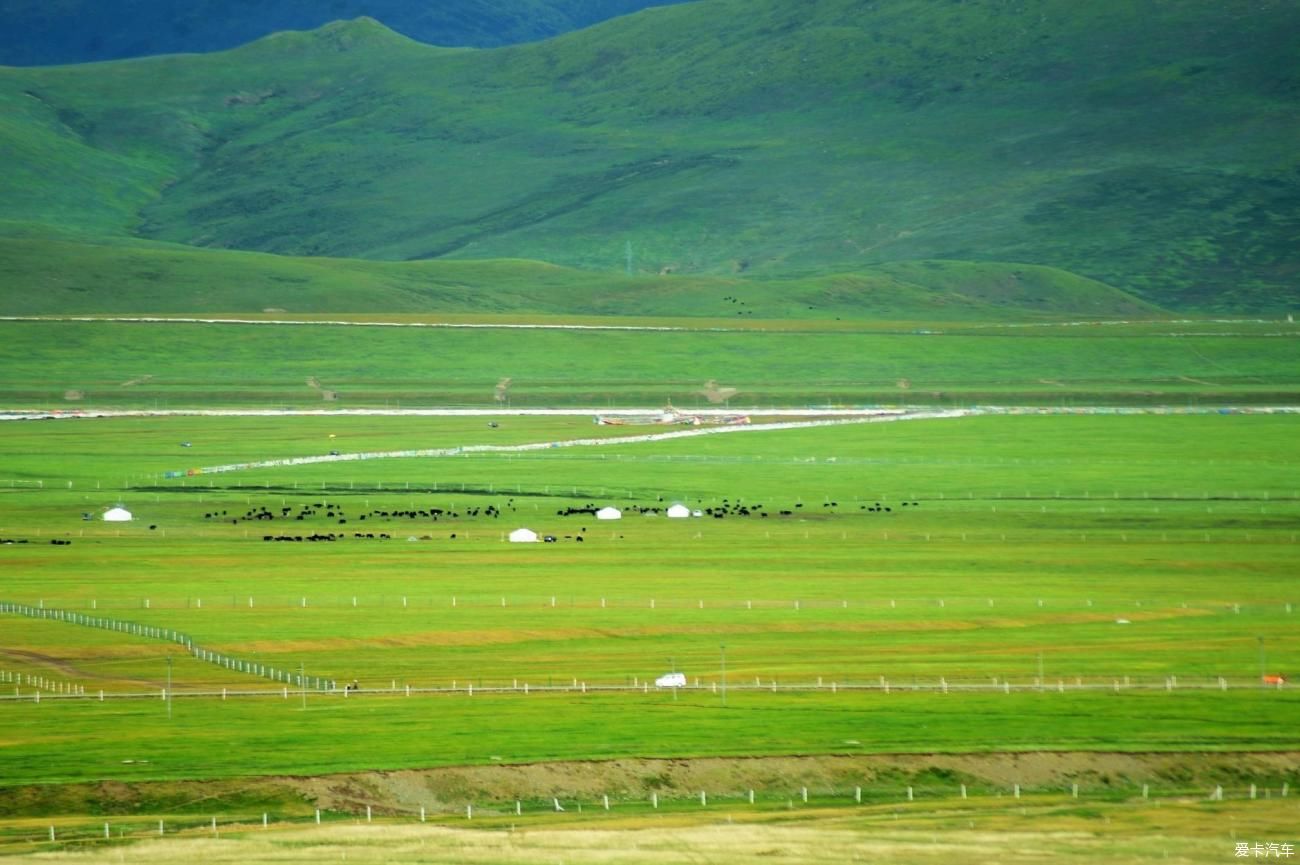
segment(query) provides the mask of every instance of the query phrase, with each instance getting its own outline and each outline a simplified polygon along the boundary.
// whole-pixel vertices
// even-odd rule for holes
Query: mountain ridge
[[[950,12],[911,0],[862,4],[817,0],[793,11],[782,3],[703,0],[645,11],[539,43],[484,50],[430,49],[367,19],[266,38],[226,53],[33,70],[0,70],[0,103],[21,109],[0,120],[0,140],[16,153],[0,220],[125,234],[202,247],[376,259],[527,258],[598,271],[792,277],[847,272],[904,260],[1019,262],[1063,269],[1134,293],[1162,308],[1283,312],[1295,306],[1300,173],[1294,148],[1300,74],[1279,65],[1286,29],[1300,14],[1284,4],[1163,3],[1144,17],[1121,3],[969,2]]]
[[[331,21],[366,16],[383,21],[395,31],[428,45],[492,47],[542,39],[654,5],[665,5],[683,0],[492,0],[328,0],[263,0],[254,7],[250,3],[226,0],[139,0],[126,4],[107,4],[93,0],[10,0],[6,5],[6,28],[0,32],[0,65],[27,66],[62,65],[168,54],[203,53],[228,49],[276,32],[313,29]]]

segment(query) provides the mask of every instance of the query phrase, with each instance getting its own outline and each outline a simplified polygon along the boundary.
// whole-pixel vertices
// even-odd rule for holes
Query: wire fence
[[[1128,611],[1159,612],[1165,611],[1208,610],[1225,614],[1292,614],[1298,602],[1275,598],[1244,601],[1204,598],[1177,600],[1167,598],[1001,597],[963,595],[838,598],[817,597],[795,598],[700,598],[599,595],[492,593],[474,592],[436,595],[418,594],[307,594],[228,595],[201,597],[164,597],[67,600],[38,599],[35,603],[0,602],[0,612],[94,626],[141,636],[170,639],[179,632],[79,611],[167,611],[352,610],[504,610],[659,611],[786,611],[791,612],[841,610],[882,615],[894,610],[912,614],[919,609],[942,615],[939,611],[971,613],[1036,610],[1046,613],[1094,611],[1099,615],[1117,615],[1116,623],[1129,624],[1122,618]]]
[[[413,685],[392,680],[388,687],[338,686],[327,679],[328,687],[315,687],[312,677],[306,677],[307,684],[274,688],[244,688],[222,687],[120,691],[50,688],[51,680],[14,671],[0,671],[0,683],[17,683],[14,693],[0,693],[0,703],[81,700],[126,700],[227,699],[306,698],[308,686],[313,698],[341,699],[375,697],[465,696],[632,695],[679,693],[689,695],[711,695],[725,702],[728,694],[784,694],[818,692],[825,694],[871,692],[883,695],[913,693],[946,694],[1000,694],[1027,693],[1053,694],[1146,691],[1223,691],[1247,689],[1281,691],[1287,686],[1285,678],[1242,676],[1082,676],[1047,678],[877,676],[873,678],[827,677],[794,681],[762,676],[725,680],[715,675],[680,686],[657,685],[653,678],[627,677],[632,681],[616,682],[573,678],[556,685],[551,676],[545,684],[523,678],[454,680],[445,685]],[[22,692],[24,682],[34,690]]]
[[[181,647],[196,659],[233,671],[263,678],[301,688],[311,688],[318,691],[328,691],[337,688],[337,683],[332,680],[307,675],[302,671],[295,672],[244,659],[202,647],[187,634],[174,629],[142,624],[106,616],[90,615],[80,612],[8,602],[0,602],[0,612],[93,628],[139,637],[165,641]],[[73,697],[85,695],[61,694]]]
[[[0,702],[76,699],[139,699],[287,697],[293,692],[356,696],[401,694],[405,696],[466,694],[519,695],[555,693],[647,693],[664,689],[652,679],[629,675],[622,682],[574,677],[557,686],[551,678],[544,684],[521,677],[489,679],[452,680],[448,686],[414,685],[392,679],[388,688],[361,687],[354,682],[340,689],[337,680],[289,670],[202,647],[182,631],[112,617],[38,605],[0,601],[0,613],[91,628],[142,638],[176,644],[196,659],[230,671],[277,682],[275,689],[214,688],[177,690],[169,687],[150,691],[87,690],[84,685],[28,672],[0,669],[0,684],[15,685],[13,693],[0,693]],[[1010,693],[1027,691],[1065,693],[1136,690],[1195,691],[1239,689],[1245,687],[1283,688],[1287,680],[1281,676],[1267,676],[1262,669],[1259,678],[1236,675],[1131,675],[1099,674],[1051,677],[1040,674],[1033,677],[880,675],[869,678],[846,673],[793,682],[772,676],[694,678],[665,688],[686,693],[711,692],[725,699],[728,691],[782,693],[813,691],[846,692]],[[144,600],[142,609],[152,609],[152,601]],[[247,608],[257,608],[250,596]],[[501,597],[501,607],[507,607],[507,598]],[[1293,605],[1283,607],[1290,614]],[[550,607],[558,600],[551,596]]]
[[[415,806],[360,804],[349,810],[315,808],[305,813],[251,813],[157,818],[121,815],[94,822],[62,822],[44,827],[32,819],[0,832],[0,847],[77,845],[184,835],[191,837],[266,830],[363,823],[393,826],[432,823],[443,826],[486,819],[494,823],[525,817],[542,820],[546,815],[607,814],[685,813],[711,809],[770,811],[845,807],[915,809],[920,816],[930,808],[969,800],[996,801],[997,809],[1028,807],[1058,807],[1064,802],[1160,805],[1162,801],[1203,802],[1287,800],[1290,796],[1291,781],[1276,777],[1226,786],[1152,783],[993,784],[972,778],[965,783],[927,784],[874,783],[866,778],[860,784],[785,788],[679,791],[629,795],[552,796],[480,801],[436,802]],[[986,812],[974,811],[967,815],[973,817]]]

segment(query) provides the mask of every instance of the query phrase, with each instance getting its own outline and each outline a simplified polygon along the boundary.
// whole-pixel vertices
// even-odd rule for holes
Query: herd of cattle
[[[745,517],[756,516],[762,518],[769,518],[770,512],[763,503],[745,504],[740,501],[732,502],[727,498],[723,498],[720,505],[704,507],[693,512],[693,516],[720,519],[730,517]],[[601,506],[593,504],[577,507],[570,506],[556,511],[558,516],[595,515]],[[663,515],[668,509],[662,505],[628,505],[624,508],[629,512],[644,515]],[[876,501],[873,505],[859,504],[859,510],[874,513],[892,513],[893,508]],[[788,517],[811,512],[801,510],[806,507],[801,501],[790,507],[776,512],[778,517]],[[826,501],[821,503],[821,508],[831,513],[840,507],[838,501]],[[919,502],[902,501],[900,507],[919,507]]]
[[[361,514],[352,514],[339,502],[322,501],[275,508],[259,505],[232,516],[228,510],[210,511],[203,514],[205,520],[235,525],[248,522],[264,525],[271,523],[302,523],[315,519],[332,520],[337,525],[350,525],[351,530],[298,532],[281,531],[262,534],[263,541],[299,543],[334,542],[347,539],[364,540],[390,540],[393,536],[388,532],[358,529],[369,529],[377,523],[436,523],[441,519],[462,521],[469,518],[500,519],[503,515],[517,511],[514,499],[510,498],[501,506],[495,504],[475,505],[457,510],[435,507],[396,509],[371,509]],[[731,517],[789,517],[820,513],[838,512],[839,501],[823,501],[816,511],[801,501],[773,512],[761,503],[746,503],[723,498],[719,504],[702,507],[692,512],[693,516],[720,519]],[[556,516],[595,516],[602,506],[591,503],[581,506],[569,506],[556,510]],[[668,509],[661,503],[650,505],[627,504],[624,509],[630,513],[651,516],[663,515]],[[893,508],[879,502],[858,504],[858,510],[870,513],[891,513]],[[919,507],[919,502],[902,501],[900,507]],[[582,541],[581,535],[564,537]]]

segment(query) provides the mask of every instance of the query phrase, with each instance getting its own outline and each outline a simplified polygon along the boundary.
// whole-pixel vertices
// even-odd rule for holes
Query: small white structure
[[[527,528],[520,528],[511,532],[508,537],[509,541],[513,543],[534,543],[539,541],[537,533]]]
[[[674,672],[657,677],[655,681],[655,686],[659,688],[678,688],[686,686],[686,678],[684,673]]]
[[[691,513],[690,509],[680,503],[675,503],[667,509],[666,516],[670,518],[686,518],[690,517]]]
[[[598,520],[616,520],[621,519],[622,515],[620,510],[611,506],[607,506],[596,511],[595,515]]]
[[[106,511],[101,518],[105,521],[120,522],[132,521],[133,517],[130,511],[119,505]]]

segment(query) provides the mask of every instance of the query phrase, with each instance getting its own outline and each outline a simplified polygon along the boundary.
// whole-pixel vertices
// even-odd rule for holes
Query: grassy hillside
[[[1296,304],[1297,156],[1297,80],[1288,34],[1300,27],[1300,7],[1203,0],[1138,9],[1129,4],[1037,0],[1028,4],[820,1],[795,5],[768,0],[706,0],[634,14],[541,43],[484,51],[430,49],[365,20],[274,36],[224,54],[0,72],[6,192],[0,217],[14,223],[295,255],[375,258],[528,258],[599,271],[663,272],[779,276],[852,272],[887,262],[927,259],[1025,262],[1065,269],[1174,309],[1283,311]]]
[[[0,31],[0,65],[40,65],[88,62],[147,55],[224,50],[280,30],[314,28],[333,20],[370,16],[415,39],[435,45],[495,46],[540,39],[653,5],[645,0],[446,0],[415,2],[408,0],[276,0],[254,4],[222,2],[218,0],[138,0],[125,4],[108,4],[91,0],[10,0],[5,5],[6,27]],[[654,6],[681,0],[655,0]]]
[[[0,314],[115,313],[220,313],[276,310],[301,314],[376,310],[408,312],[663,316],[698,316],[742,322],[778,319],[877,318],[891,320],[1020,320],[1067,315],[1098,317],[1152,317],[1161,311],[1106,285],[1051,268],[997,263],[919,262],[879,266],[850,274],[788,279],[600,273],[519,260],[387,262],[329,258],[301,258],[232,251],[198,250],[177,245],[96,244],[31,235],[0,239],[0,283],[33,289],[0,294]]]

